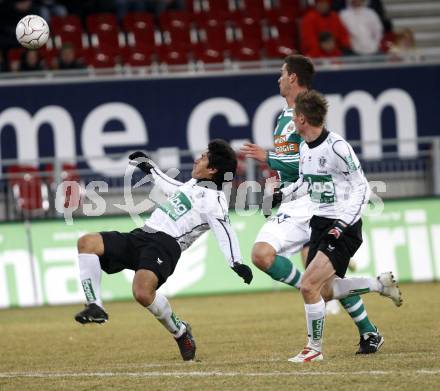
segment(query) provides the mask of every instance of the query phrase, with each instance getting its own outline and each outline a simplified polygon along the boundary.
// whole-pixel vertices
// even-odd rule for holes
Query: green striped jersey
[[[278,117],[276,127],[273,134],[274,136],[274,142],[275,152],[269,152],[268,154],[267,163],[272,169],[277,170],[280,178],[281,184],[288,182],[295,182],[299,176],[299,146],[303,139],[296,133],[294,121],[293,120],[294,110],[286,106]]]

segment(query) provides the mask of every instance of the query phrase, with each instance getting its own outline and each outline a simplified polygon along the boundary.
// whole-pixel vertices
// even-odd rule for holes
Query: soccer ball
[[[46,21],[41,17],[37,15],[27,15],[21,19],[18,23],[16,27],[16,37],[19,43],[26,48],[31,49],[37,49],[45,45],[48,40],[49,36],[49,27]]]

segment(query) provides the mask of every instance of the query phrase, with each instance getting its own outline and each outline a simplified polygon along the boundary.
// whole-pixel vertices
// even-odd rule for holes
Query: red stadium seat
[[[256,19],[262,19],[265,13],[265,1],[263,0],[241,0],[243,1],[239,4],[243,7],[241,7],[241,12],[242,12],[244,16],[248,16],[252,17]]]
[[[214,13],[218,13],[220,14],[226,12],[235,11],[235,9],[231,9],[229,0],[206,0],[202,3],[208,7],[203,11],[210,11]]]
[[[275,0],[274,3],[274,9],[278,9],[281,13],[288,14],[292,14],[292,13],[298,16],[301,16],[301,12],[302,10],[300,4],[298,0]]]
[[[104,48],[90,48],[83,51],[84,63],[90,67],[95,68],[113,68],[116,64],[116,58],[114,50],[107,50]]]
[[[206,13],[206,17],[201,17],[197,19],[197,24],[200,29],[200,34],[204,43],[210,47],[219,50],[224,50],[227,46],[228,43],[227,38],[227,28],[225,24],[224,20],[216,18],[215,16],[210,13]]]
[[[124,65],[135,66],[147,66],[151,65],[152,61],[152,57],[154,53],[153,47],[144,46],[143,44],[138,46],[128,46],[122,49],[122,62]]]
[[[92,35],[92,45],[102,47],[104,46],[109,47],[117,47],[121,46],[119,43],[119,28],[117,22],[116,16],[112,14],[108,13],[103,13],[99,14],[94,14],[88,15],[86,20],[88,32]]]
[[[164,63],[170,65],[180,65],[187,64],[188,60],[188,54],[186,50],[182,48],[176,47],[172,47],[168,45],[163,45],[157,48],[158,59],[160,63]]]
[[[199,46],[194,47],[192,51],[194,59],[194,60],[199,61],[205,63],[221,63],[225,60],[224,59],[223,51],[210,48],[203,45],[202,46],[198,45]]]
[[[271,39],[265,42],[264,41],[264,46],[266,57],[271,58],[281,59],[289,55],[297,52],[290,41],[290,43],[279,39]]]
[[[38,169],[32,166],[22,166],[16,165],[8,167],[6,171],[9,177],[8,181],[12,189],[17,210],[23,213],[44,212],[49,209],[47,185],[42,180]]]
[[[56,45],[57,47],[61,47],[65,43],[69,43],[76,47],[75,48],[79,49],[83,47],[83,29],[79,17],[75,15],[68,15],[63,17],[61,16],[53,16],[51,19],[51,34],[54,36]]]
[[[178,46],[188,48],[191,44],[191,36],[190,38],[191,30],[191,19],[190,14],[184,11],[169,11],[161,14],[159,18],[159,22],[161,29],[163,33],[168,33],[170,41],[166,43],[172,43],[173,46]]]
[[[272,38],[278,38],[282,40],[291,40],[295,41],[297,36],[297,14],[285,14],[277,10],[269,10],[266,14],[267,20],[267,24],[269,28],[270,34]]]
[[[155,46],[155,32],[153,18],[150,13],[144,12],[134,12],[126,14],[123,20],[123,25],[126,32],[133,35],[134,42],[136,46],[142,45],[143,46]]]
[[[239,37],[240,35],[242,41],[246,44],[254,44],[261,47],[262,39],[262,29],[260,24],[260,20],[254,18],[249,16],[246,16],[235,22],[235,26],[240,32]]]
[[[8,51],[7,56],[8,64],[9,68],[11,71],[15,71],[19,70],[20,67],[21,57],[25,50],[24,48],[13,48]]]
[[[77,166],[73,164],[64,163],[62,164],[60,176],[61,176],[58,181],[54,181],[54,168],[53,164],[48,164],[45,166],[45,170],[49,175],[47,179],[48,185],[51,186],[58,182],[62,182],[63,188],[64,199],[62,202],[65,208],[72,207],[76,208],[80,205],[81,199],[81,179],[78,170]],[[66,182],[74,182],[78,184],[76,185],[70,184]],[[54,193],[58,190],[57,189],[53,189]]]
[[[246,44],[239,42],[235,42],[229,46],[229,50],[231,59],[237,61],[259,61],[261,57],[260,56],[260,49],[258,45],[252,44]]]

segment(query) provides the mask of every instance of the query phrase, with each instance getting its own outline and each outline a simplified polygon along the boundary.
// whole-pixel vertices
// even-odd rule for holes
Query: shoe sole
[[[388,294],[380,293],[382,296],[390,298],[397,307],[399,307],[403,304],[402,294],[400,290],[399,286],[394,276],[390,271],[389,273],[389,277],[391,280],[391,285],[387,286],[383,285],[385,289],[386,288],[392,290],[390,289],[394,289],[398,292],[394,294]],[[382,283],[380,279],[378,280]]]
[[[88,318],[77,316],[75,316],[75,320],[80,323],[83,324],[93,323],[102,324],[108,321],[108,319],[100,318]]]
[[[311,362],[318,361],[322,361],[323,359],[323,354],[320,352],[315,350],[314,353],[314,354],[304,358],[305,359],[300,358],[301,354],[298,355],[290,358],[289,357],[288,362],[299,363]]]
[[[310,360],[296,360],[295,357],[291,358],[288,359],[288,362],[297,363],[307,363],[312,362],[323,361],[323,356],[322,354]]]

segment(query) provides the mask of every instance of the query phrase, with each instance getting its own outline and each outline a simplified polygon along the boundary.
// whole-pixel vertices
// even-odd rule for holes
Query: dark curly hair
[[[236,172],[237,166],[237,160],[236,155],[234,151],[226,141],[222,139],[213,139],[208,145],[208,162],[209,160],[208,168],[213,168],[218,170],[213,176],[212,180],[220,189],[224,181],[231,181]],[[224,177],[226,173],[231,173],[232,175]]]

